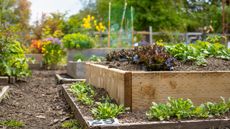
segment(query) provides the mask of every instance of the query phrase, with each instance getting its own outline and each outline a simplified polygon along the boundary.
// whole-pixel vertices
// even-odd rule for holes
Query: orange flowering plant
[[[31,53],[42,53],[42,49],[43,43],[41,40],[33,40],[32,39],[31,44],[29,49]]]

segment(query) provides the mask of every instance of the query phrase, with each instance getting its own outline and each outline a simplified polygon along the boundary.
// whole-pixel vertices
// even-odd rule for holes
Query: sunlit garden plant
[[[91,48],[94,46],[94,40],[92,38],[85,34],[75,33],[73,34],[68,34],[63,37],[62,41],[64,45],[64,47],[71,49],[72,48],[82,49]]]
[[[43,44],[42,48],[43,58],[44,64],[49,66],[51,65],[55,65],[61,62],[63,59],[65,55],[65,53],[62,47],[62,45],[61,41],[57,38],[54,38],[50,37],[52,38],[48,38],[44,40],[43,39]]]
[[[37,53],[41,54],[42,52],[42,47],[43,43],[42,40],[33,40],[32,39],[31,44],[29,48],[30,52],[33,53]]]

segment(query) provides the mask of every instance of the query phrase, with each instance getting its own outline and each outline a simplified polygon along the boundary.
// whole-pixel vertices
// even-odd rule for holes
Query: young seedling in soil
[[[71,129],[82,129],[82,127],[81,126],[77,120],[69,120],[64,122],[63,122],[61,126],[62,128]]]
[[[16,120],[6,120],[4,121],[0,121],[0,126],[6,127],[10,127],[14,128],[19,127],[23,127],[26,125],[24,123]]]

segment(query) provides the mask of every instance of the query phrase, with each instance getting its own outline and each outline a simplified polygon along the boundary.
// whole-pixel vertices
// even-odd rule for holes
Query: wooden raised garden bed
[[[132,123],[120,123],[118,118],[117,122],[108,124],[92,124],[92,119],[84,114],[80,107],[79,106],[78,102],[75,99],[71,94],[68,89],[70,85],[62,85],[63,93],[65,98],[67,102],[70,106],[76,118],[80,123],[80,124],[84,126],[85,129],[202,129],[217,128],[221,129],[227,127],[225,128],[229,128],[230,124],[230,119],[222,119],[204,120],[195,120],[175,121],[159,121]]]
[[[221,96],[225,98],[230,98],[230,71],[160,71],[156,72],[134,71],[125,71],[117,69],[107,67],[102,65],[87,63],[86,66],[86,78],[88,83],[96,87],[100,88],[104,88],[109,94],[113,98],[119,103],[131,108],[133,110],[145,110],[149,108],[153,102],[159,103],[160,102],[166,102],[168,97],[181,98],[188,98],[192,100],[196,105],[209,101],[219,101]]]

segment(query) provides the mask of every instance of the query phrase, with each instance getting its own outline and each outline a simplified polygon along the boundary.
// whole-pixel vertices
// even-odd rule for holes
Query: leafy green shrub
[[[81,49],[88,48],[92,48],[94,46],[94,42],[92,38],[91,39],[88,35],[77,33],[73,34],[68,34],[63,37],[62,42],[64,43],[64,47],[69,48],[77,48]]]
[[[167,103],[165,104],[159,104],[153,103],[153,104],[147,112],[146,114],[149,119],[168,120],[171,118],[184,119],[193,117],[198,118],[206,118],[215,116],[219,116],[227,112],[229,112],[230,108],[230,99],[227,103],[222,97],[222,101],[218,103],[214,103],[208,102],[199,106],[194,106],[191,100],[188,99],[186,100],[180,98],[178,99],[173,99],[169,98]]]
[[[31,59],[27,59],[24,53],[24,51],[19,42],[9,37],[7,38],[2,35],[0,35],[0,75],[19,76],[17,77],[29,76],[31,72],[30,73],[29,67],[27,62]]]
[[[116,118],[116,117],[124,112],[124,108],[123,106],[119,106],[115,104],[107,102],[103,103],[97,103],[97,107],[92,109],[91,111],[94,117],[94,118],[99,119],[103,119]]]
[[[69,90],[76,96],[77,100],[86,105],[92,105],[94,101],[93,102],[93,98],[95,94],[94,90],[91,88],[92,87],[88,85],[84,82],[78,82],[80,83],[76,83],[72,84]]]

